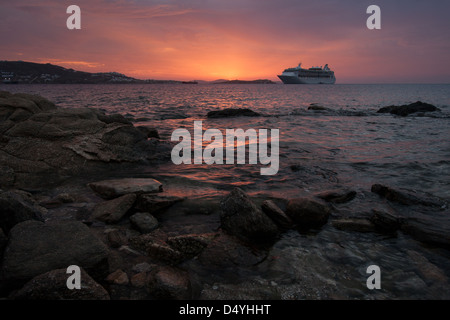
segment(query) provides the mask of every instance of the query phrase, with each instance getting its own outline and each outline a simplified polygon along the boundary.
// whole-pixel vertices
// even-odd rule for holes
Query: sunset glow
[[[95,72],[115,71],[141,79],[209,80],[222,79],[275,79],[285,68],[295,66],[301,61],[305,67],[329,65],[335,72],[339,83],[382,83],[386,82],[421,83],[450,83],[450,65],[448,58],[450,43],[448,39],[450,2],[404,1],[376,1],[382,11],[382,30],[367,30],[366,25],[368,1],[307,1],[289,0],[277,1],[255,0],[233,1],[211,0],[180,1],[82,0],[71,1],[47,0],[38,2],[2,0],[0,14],[0,59],[50,63],[82,71]],[[81,8],[82,30],[67,30],[66,25],[66,7],[75,3]]]

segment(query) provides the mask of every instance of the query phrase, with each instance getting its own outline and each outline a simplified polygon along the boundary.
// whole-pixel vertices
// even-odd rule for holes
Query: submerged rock
[[[342,218],[344,219],[340,219],[332,221],[332,225],[336,228],[340,230],[348,231],[363,232],[361,233],[370,232],[374,232],[376,229],[375,225],[369,220],[368,219],[354,218]]]
[[[322,192],[316,195],[317,197],[322,199],[328,202],[335,203],[345,203],[350,201],[354,199],[356,195],[356,191],[350,190],[330,190],[332,191],[328,191]]]
[[[388,233],[386,234],[395,233],[400,228],[402,220],[399,216],[395,215],[395,214],[384,211],[376,210],[372,210],[373,214],[373,215],[370,220],[375,226],[377,230],[378,231],[382,233]]]
[[[312,228],[319,228],[326,224],[330,215],[331,211],[330,207],[321,201],[309,198],[297,198],[289,201],[286,209],[286,213],[297,225],[298,229],[306,230]]]
[[[247,108],[227,108],[222,110],[216,111],[212,111],[208,112],[207,117],[210,118],[218,118],[231,117],[244,116],[253,117],[260,116],[260,114],[251,110]]]
[[[385,198],[390,201],[396,202],[405,205],[420,205],[439,208],[443,208],[447,205],[444,202],[437,199],[428,198],[424,199],[415,194],[408,192],[399,191],[389,187],[378,184],[373,184],[371,190],[371,191]]]
[[[109,199],[133,193],[137,194],[150,193],[156,193],[162,191],[162,184],[158,181],[154,179],[148,178],[126,178],[124,179],[117,179],[107,180],[89,183],[88,185],[92,190],[105,199]]]
[[[401,116],[407,116],[414,113],[421,112],[429,112],[440,111],[440,109],[430,104],[421,102],[422,101],[419,101],[415,102],[408,105],[394,106],[390,106],[384,107],[378,110],[377,113],[389,113]]]
[[[68,269],[61,269],[53,270],[37,276],[24,285],[25,286],[13,294],[10,298],[18,300],[102,300],[109,300],[110,298],[108,293],[101,285],[94,281],[84,270],[80,267],[81,289],[68,290],[66,283],[69,276],[66,271]]]
[[[7,232],[18,223],[28,220],[34,220],[43,221],[43,216],[47,211],[46,209],[38,205],[31,197],[31,195],[21,191],[8,191],[0,194],[0,228]]]
[[[431,244],[446,248],[450,248],[450,218],[447,216],[443,218],[422,216],[418,216],[405,220],[401,225],[401,229],[404,233],[408,234],[415,239],[422,242]]]
[[[255,205],[247,195],[246,193],[239,188],[235,188],[232,192],[223,199],[220,204],[221,208],[220,217],[221,227],[229,233],[238,237],[246,241],[257,242],[271,242],[278,234],[278,229],[274,222]]]
[[[10,231],[9,242],[5,251],[3,265],[6,278],[10,280],[28,280],[40,274],[59,268],[66,268],[71,265],[76,265],[85,269],[92,275],[103,273],[107,267],[107,260],[108,250],[104,244],[91,232],[87,226],[80,222],[74,221],[63,221],[42,223],[42,222],[29,220],[18,224]]]

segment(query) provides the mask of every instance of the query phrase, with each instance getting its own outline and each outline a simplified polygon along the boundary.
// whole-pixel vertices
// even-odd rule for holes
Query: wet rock
[[[153,138],[160,139],[159,133],[158,132],[156,128],[149,126],[138,126],[137,129],[141,131],[147,138]]]
[[[88,186],[95,192],[102,197],[106,199],[110,199],[129,194],[133,193],[137,194],[158,192],[162,192],[162,185],[159,181],[149,178],[125,178],[127,179],[106,180],[97,182],[89,183]]]
[[[118,198],[100,203],[95,207],[91,216],[91,220],[99,220],[108,223],[116,223],[120,221],[127,213],[133,206],[136,200],[136,195],[132,193],[131,194],[127,194]]]
[[[376,230],[375,226],[370,220],[366,219],[344,218],[345,219],[340,219],[332,221],[332,225],[336,228],[340,230],[346,231],[361,232],[365,233],[366,232],[373,232]]]
[[[136,203],[135,208],[140,211],[147,212],[151,214],[158,213],[170,207],[176,203],[184,200],[184,198],[159,194],[143,194],[138,197]]]
[[[237,284],[222,284],[206,285],[201,292],[200,300],[281,300],[281,295],[277,287],[272,285],[269,283],[261,283],[261,281],[247,281]]]
[[[212,233],[213,234],[196,234],[182,235],[168,238],[167,242],[171,247],[180,252],[187,258],[191,258],[196,256],[202,252],[208,245],[217,235]]]
[[[98,119],[103,122],[107,124],[115,123],[130,124],[131,124],[131,121],[130,121],[122,115],[120,114],[112,114],[108,115],[101,113],[98,114]]]
[[[415,264],[424,280],[429,282],[442,284],[446,284],[449,280],[445,272],[438,267],[432,263],[424,256],[418,252],[410,250],[408,250],[407,253],[413,263]]]
[[[119,285],[127,285],[129,282],[128,276],[125,272],[120,269],[119,269],[114,272],[108,275],[105,280],[109,283]]]
[[[315,104],[311,104],[308,108],[308,110],[320,111],[324,111],[329,110],[329,109],[320,105]]]
[[[191,284],[188,273],[182,270],[170,267],[161,267],[159,271],[155,275],[150,289],[153,296],[157,299],[181,300],[185,300],[192,299],[192,289]]]
[[[133,287],[139,288],[143,288],[147,286],[149,282],[150,278],[147,272],[141,272],[136,274],[131,277],[130,282]]]
[[[58,207],[64,204],[71,203],[75,202],[74,198],[69,194],[67,193],[61,193],[55,197],[48,200],[42,201],[38,204],[48,209]]]
[[[43,216],[47,211],[46,209],[38,205],[30,195],[21,191],[8,191],[0,194],[0,226],[7,234],[10,229],[19,223],[28,220],[34,220],[43,221]]]
[[[328,202],[335,203],[345,203],[350,201],[354,199],[356,195],[356,191],[350,190],[350,191],[330,190],[332,191],[328,191],[322,192],[316,195],[317,197],[322,199]]]
[[[278,229],[274,222],[255,205],[247,195],[246,193],[239,188],[235,188],[232,192],[223,199],[220,204],[221,208],[220,217],[221,227],[229,233],[238,237],[246,241],[266,243],[273,241],[278,234]]]
[[[435,245],[446,248],[450,248],[450,220],[448,216],[442,217],[437,217],[417,216],[415,217],[409,218],[401,224],[401,229],[404,233],[408,234],[415,239],[419,241]]]
[[[232,236],[220,232],[217,237],[200,253],[199,258],[200,262],[208,267],[231,268],[238,266],[242,266],[247,267],[256,265],[263,261],[267,256],[267,251],[255,248],[251,248],[247,246],[238,239]]]
[[[208,112],[207,117],[210,118],[216,118],[233,117],[244,116],[253,117],[260,116],[260,114],[249,109],[245,108],[227,108],[222,110],[216,111],[212,111]]]
[[[142,262],[142,263],[137,264],[132,267],[132,271],[138,273],[147,273],[153,270],[156,266],[157,265],[150,265],[150,264],[146,262]]]
[[[286,214],[296,223],[298,228],[304,230],[312,228],[319,228],[326,224],[328,220],[329,216],[331,212],[330,208],[324,203],[320,200],[317,200],[309,198],[295,198],[297,199],[292,199],[288,202],[286,210]]]
[[[19,290],[10,297],[12,299],[16,299],[20,300],[24,299],[29,300],[109,300],[110,298],[108,292],[100,285],[96,282],[80,267],[81,289],[68,289],[66,284],[69,274],[66,273],[67,269],[61,269],[53,270],[37,276],[24,285],[24,287]]]
[[[422,101],[419,101],[415,102],[408,105],[394,106],[390,106],[384,107],[378,110],[377,113],[389,113],[401,116],[407,116],[414,113],[421,112],[429,112],[440,111],[440,109],[430,104],[421,102]]]
[[[30,220],[18,224],[10,231],[9,240],[7,247],[4,254],[3,266],[6,278],[13,280],[28,280],[40,274],[59,268],[66,268],[71,265],[77,265],[83,268],[93,276],[99,275],[107,269],[107,262],[108,250],[104,244],[96,237],[92,233],[87,226],[80,222],[74,221],[59,221],[43,223],[36,221]]]
[[[281,230],[287,230],[293,227],[293,221],[271,200],[265,200],[262,204],[262,209],[264,213],[272,219]]]
[[[399,216],[395,215],[395,214],[384,211],[373,209],[375,210],[372,210],[373,215],[370,219],[371,221],[375,226],[377,230],[378,231],[382,233],[388,233],[386,234],[395,233],[400,228],[402,220]]]
[[[405,205],[420,205],[439,208],[443,208],[447,205],[444,202],[437,199],[434,199],[430,197],[426,199],[423,198],[411,193],[396,190],[389,187],[378,184],[373,184],[371,190],[371,191],[385,198],[390,201],[399,203]]]
[[[0,186],[6,187],[10,187],[14,185],[15,179],[15,173],[13,169],[8,166],[0,166]],[[1,135],[1,131],[0,129],[0,133]]]
[[[130,220],[134,227],[135,227],[142,233],[149,233],[157,228],[158,228],[159,224],[157,219],[149,213],[136,213],[130,217]]]

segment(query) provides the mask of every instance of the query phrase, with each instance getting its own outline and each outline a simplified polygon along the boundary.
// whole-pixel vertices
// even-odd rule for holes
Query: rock
[[[378,184],[373,184],[371,190],[371,191],[385,198],[390,201],[396,202],[405,205],[422,205],[432,207],[441,208],[445,208],[446,204],[438,199],[423,199],[414,194],[409,193],[407,192],[403,192],[393,189],[389,187]]]
[[[152,258],[172,265],[176,265],[183,261],[186,257],[180,252],[174,249],[164,242],[156,239],[150,234],[145,234],[140,236],[136,237],[130,239],[130,243],[132,247],[143,252],[147,255]]]
[[[345,219],[340,219],[332,221],[332,225],[336,228],[340,230],[346,231],[363,232],[363,233],[368,232],[374,232],[375,230],[375,225],[369,220],[365,219],[347,218],[343,218]]]
[[[136,200],[136,194],[131,193],[109,201],[102,202],[96,205],[91,216],[91,220],[99,220],[108,223],[116,223],[120,221],[127,213],[133,206]]]
[[[237,266],[250,267],[258,264],[267,258],[267,252],[253,247],[251,248],[247,246],[238,239],[232,236],[220,232],[217,237],[201,252],[198,258],[201,263],[209,268],[213,267],[226,268],[234,268]]]
[[[158,131],[154,127],[148,126],[138,126],[137,129],[141,131],[147,138],[153,138],[160,139],[160,137]]]
[[[196,256],[202,252],[207,246],[217,235],[215,234],[190,234],[188,235],[182,235],[168,238],[167,243],[174,249],[180,252],[187,258],[191,258]]]
[[[107,262],[108,250],[104,244],[97,238],[91,232],[87,226],[80,222],[76,221],[59,221],[43,223],[42,222],[30,220],[18,224],[10,230],[9,241],[4,254],[3,266],[6,278],[12,280],[28,280],[40,274],[59,268],[66,268],[71,265],[76,265],[83,268],[93,276],[99,275],[107,269]]]
[[[7,168],[8,175],[0,180],[1,185],[13,183],[15,187],[40,187],[60,182],[72,176],[88,175],[102,170],[109,172],[124,163],[141,164],[146,164],[162,157],[166,157],[170,154],[169,143],[148,140],[144,134],[120,116],[114,115],[109,116],[96,109],[84,108],[59,108],[43,98],[26,94],[14,95],[9,94],[0,98],[0,168]]]
[[[108,275],[105,280],[109,283],[119,285],[126,285],[130,282],[126,273],[120,269],[119,269],[114,272]]]
[[[132,267],[132,271],[138,273],[147,273],[151,271],[155,268],[155,265],[150,265],[149,263],[145,262],[137,264]]]
[[[210,118],[218,118],[231,117],[244,116],[253,117],[260,116],[260,114],[249,109],[245,108],[227,108],[222,110],[216,111],[211,111],[207,113],[207,117]]]
[[[110,199],[129,194],[133,193],[137,194],[158,192],[162,192],[162,186],[160,182],[156,180],[149,178],[125,178],[127,179],[108,180],[90,183],[88,185],[92,190],[102,197],[106,199]]]
[[[131,223],[142,233],[149,233],[157,228],[158,228],[159,224],[157,219],[149,213],[137,213],[133,215],[130,218]]]
[[[170,267],[162,267],[155,275],[153,281],[151,285],[151,291],[153,295],[156,299],[183,300],[187,300],[192,299],[192,291],[191,284],[188,273],[182,270]]]
[[[378,110],[377,113],[389,113],[401,116],[407,116],[410,114],[418,112],[429,112],[440,111],[440,109],[430,104],[421,102],[422,101],[419,101],[415,102],[408,105],[394,106],[390,106],[384,107]]]
[[[0,166],[0,186],[5,187],[10,187],[14,185],[15,179],[15,173],[13,169],[8,166]],[[1,131],[0,133],[1,135]]]
[[[282,300],[282,296],[280,293],[278,288],[269,284],[263,284],[258,281],[250,280],[251,281],[246,281],[236,284],[215,284],[212,286],[206,284],[201,292],[200,300],[241,300],[245,301],[254,300],[264,301],[275,300]]]
[[[410,250],[407,250],[407,253],[411,260],[417,267],[421,275],[426,281],[433,282],[441,284],[445,284],[449,280],[444,271],[439,268],[428,260],[428,259],[418,252]]]
[[[135,207],[138,210],[152,214],[161,212],[166,209],[170,207],[176,203],[184,200],[184,198],[159,194],[143,194],[138,197]]]
[[[262,204],[262,209],[265,214],[274,221],[281,230],[287,230],[293,227],[293,221],[271,200],[265,200]]]
[[[350,190],[352,191],[339,191],[331,190],[333,191],[328,191],[322,192],[316,195],[317,197],[322,199],[328,202],[335,203],[345,203],[350,201],[354,199],[356,195],[356,191]]]
[[[239,188],[235,188],[232,192],[223,199],[220,204],[221,208],[220,217],[221,225],[222,229],[226,230],[228,233],[246,241],[265,242],[271,242],[278,234],[278,229],[274,222],[256,206],[244,192]]]
[[[375,226],[377,230],[377,231],[390,234],[391,233],[395,233],[400,227],[402,219],[394,214],[385,211],[375,210],[376,209],[372,210],[373,214],[373,215],[370,220]]]
[[[26,193],[18,191],[8,191],[0,194],[0,226],[7,234],[13,226],[21,222],[28,220],[34,220],[43,221],[43,216],[47,211],[46,209],[38,205],[30,195]]]
[[[329,110],[328,108],[318,105],[314,104],[311,104],[308,108],[308,110],[320,111],[324,111]]]
[[[109,300],[110,298],[108,292],[100,285],[96,282],[80,267],[81,289],[68,289],[66,284],[67,280],[70,275],[66,273],[67,269],[61,269],[53,270],[37,276],[24,285],[24,287],[19,290],[10,297],[12,299],[23,300],[21,299],[32,300]]]
[[[143,288],[147,286],[149,282],[149,275],[145,272],[141,272],[132,276],[130,280],[132,286],[138,288]]]
[[[286,209],[286,213],[297,225],[298,229],[306,230],[312,228],[319,228],[326,224],[328,220],[329,216],[331,212],[330,208],[324,203],[320,200],[317,200],[309,198],[297,198],[289,201]]]
[[[401,224],[401,229],[404,233],[408,234],[415,239],[419,241],[427,243],[446,248],[450,248],[450,220],[448,216],[439,218],[437,217],[418,216],[418,217],[409,218]]]
[[[106,233],[108,242],[112,248],[118,248],[122,246],[127,244],[128,240],[125,234],[120,230],[115,229],[107,232]]]

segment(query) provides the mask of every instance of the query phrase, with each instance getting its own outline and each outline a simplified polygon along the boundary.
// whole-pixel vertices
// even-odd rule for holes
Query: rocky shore
[[[0,297],[10,299],[247,299],[346,298],[325,289],[320,293],[315,292],[325,283],[304,276],[302,295],[289,293],[292,288],[289,283],[277,283],[267,278],[251,276],[257,267],[280,273],[285,272],[275,260],[284,260],[275,254],[281,239],[291,232],[313,238],[324,229],[331,228],[347,233],[383,235],[390,238],[405,237],[434,250],[450,250],[450,215],[447,201],[424,193],[374,184],[370,190],[352,190],[340,188],[291,199],[268,199],[250,197],[242,188],[235,188],[213,203],[190,199],[169,193],[161,182],[151,177],[123,176],[129,169],[168,160],[170,145],[158,139],[154,128],[135,127],[121,115],[106,115],[94,108],[62,109],[40,96],[0,92],[0,254],[1,260]],[[448,285],[448,275],[420,252],[412,251],[408,255],[419,264],[425,281],[434,278]],[[82,290],[68,290],[66,268],[74,264],[81,268]],[[378,205],[363,212],[348,211],[353,201],[365,201],[368,194]],[[450,297],[448,290],[443,290],[442,297]]]

